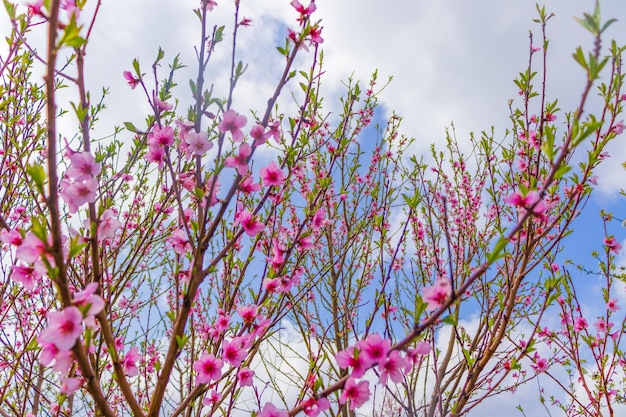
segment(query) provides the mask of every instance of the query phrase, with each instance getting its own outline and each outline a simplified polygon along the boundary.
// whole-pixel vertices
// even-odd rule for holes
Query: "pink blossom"
[[[241,340],[239,337],[235,337],[230,341],[224,341],[222,344],[222,357],[226,362],[235,367],[240,366],[245,359],[247,355],[247,351],[243,349]]]
[[[395,350],[390,352],[387,358],[380,362],[378,368],[380,373],[379,380],[379,384],[386,384],[389,377],[393,382],[398,383],[402,381],[403,377],[402,371],[407,369],[409,365],[408,363],[397,350]]]
[[[42,347],[39,358],[39,362],[44,366],[49,366],[53,361],[55,362],[52,368],[54,372],[62,374],[66,373],[71,367],[74,361],[72,350],[59,350],[54,343],[51,343],[41,340],[41,334],[37,336],[37,341]]]
[[[96,163],[94,157],[88,152],[74,152],[69,157],[71,164],[66,173],[68,177],[77,181],[81,181],[95,177],[101,172],[101,163]]]
[[[186,232],[182,229],[175,229],[167,240],[176,253],[180,255],[184,255],[191,250],[191,246],[188,238]]]
[[[421,341],[416,347],[412,349],[408,349],[407,353],[407,357],[413,365],[417,364],[419,356],[423,356],[428,354],[431,350],[431,344],[425,341]]]
[[[82,332],[82,327],[83,315],[77,307],[73,306],[69,306],[61,311],[52,311],[47,314],[48,325],[39,336],[39,340],[48,343],[52,343],[60,350],[70,350],[75,344]]]
[[[148,133],[147,137],[147,141],[148,145],[157,147],[170,146],[174,143],[174,130],[171,126],[167,126],[160,128],[156,123],[153,127],[152,132]]]
[[[239,175],[243,176],[247,174],[249,169],[248,165],[248,161],[249,157],[252,152],[250,145],[246,143],[242,143],[239,148],[239,154],[237,157],[231,156],[227,157],[224,162],[225,166],[233,168],[236,167]]]
[[[193,368],[198,374],[196,381],[197,384],[204,384],[221,379],[222,374],[221,370],[224,364],[222,360],[215,358],[214,355],[204,351],[201,358],[193,363]]]
[[[35,268],[22,265],[12,265],[11,268],[11,279],[19,283],[23,286],[25,290],[30,291],[34,288],[35,283],[41,280],[41,276],[35,269]]]
[[[130,349],[124,356],[122,361],[122,365],[124,369],[127,376],[132,377],[137,376],[139,373],[138,369],[135,363],[140,360],[142,356],[139,353],[138,348],[135,346]]]
[[[97,230],[98,236],[98,240],[102,240],[107,238],[111,239],[115,237],[116,230],[120,228],[121,224],[115,216],[115,212],[111,209],[107,209],[102,212],[99,220]]]
[[[539,355],[535,355],[535,362],[530,366],[538,373],[540,373],[545,372],[548,368],[548,363],[546,359],[538,356]]]
[[[214,7],[217,6],[217,2],[213,0],[201,0],[201,5],[202,3],[203,7],[209,11],[213,11]]]
[[[139,79],[134,77],[130,71],[125,71],[124,70],[123,75],[131,89],[133,89],[138,85],[140,81]]]
[[[323,208],[321,208],[317,210],[312,219],[311,226],[314,231],[318,232],[323,225],[324,227],[325,221],[325,212]]]
[[[325,397],[321,397],[316,400],[315,398],[310,398],[303,403],[304,410],[303,410],[306,415],[310,417],[317,417],[321,413],[329,409],[330,407],[330,402]]]
[[[203,131],[198,133],[194,131],[190,131],[187,135],[186,142],[191,150],[198,156],[202,156],[209,150],[213,147],[213,144],[209,141],[207,133]]]
[[[263,410],[260,411],[257,415],[257,417],[288,417],[288,415],[287,411],[278,409],[271,403],[266,403],[264,406]]]
[[[96,192],[98,184],[97,180],[94,178],[90,178],[83,181],[78,181],[70,182],[66,180],[61,180],[60,185],[61,189],[59,193],[64,200],[68,205],[70,212],[75,213],[79,207],[86,203],[95,203],[97,195]]]
[[[154,97],[156,98],[154,99],[157,109],[159,112],[163,111],[167,111],[173,109],[173,105],[164,101],[160,100],[158,97]]]
[[[92,317],[96,315],[101,312],[104,308],[105,304],[104,300],[99,295],[95,294],[98,288],[98,284],[94,282],[87,284],[84,290],[79,292],[74,295],[73,302],[76,306],[81,307],[88,310],[84,314],[88,317]]]
[[[61,394],[67,395],[71,395],[80,388],[82,384],[82,380],[77,378],[60,378],[61,385],[60,390]]]
[[[153,162],[158,164],[158,168],[161,169],[163,165],[165,153],[164,147],[156,145],[150,145],[147,152],[144,156],[148,162]]]
[[[242,193],[247,194],[253,193],[261,190],[261,185],[257,183],[254,183],[252,177],[248,176],[241,181],[239,185],[239,189]]]
[[[297,12],[301,14],[301,16],[307,16],[313,13],[316,9],[315,0],[312,0],[309,5],[305,8],[298,0],[293,0],[290,4],[291,4],[291,6],[295,8]]]
[[[524,196],[517,192],[511,194],[504,199],[505,202],[512,205],[516,207],[521,207],[529,210],[532,206],[532,213],[540,217],[543,217],[548,208],[548,207],[543,200],[540,200],[540,194],[536,191],[530,191]]]
[[[616,298],[611,298],[607,303],[607,309],[611,311],[611,312],[615,312],[620,309],[620,307]]]
[[[255,145],[259,146],[265,143],[268,136],[265,132],[264,126],[260,124],[256,124],[250,131],[250,135],[254,140]]]
[[[22,243],[22,238],[21,234],[19,230],[0,230],[0,242],[7,244],[18,246]]]
[[[607,246],[610,252],[611,252],[617,255],[620,251],[622,248],[622,246],[613,235],[604,239],[604,242]]]
[[[309,33],[309,39],[311,43],[320,44],[324,42],[324,40],[321,35],[322,27],[321,27],[317,25],[313,25],[315,26],[311,26]]]
[[[369,388],[369,381],[363,381],[356,383],[354,377],[349,377],[346,381],[339,402],[340,404],[344,404],[349,401],[350,402],[349,409],[353,410],[360,407],[369,400],[370,393]]]
[[[255,374],[252,370],[247,367],[244,367],[238,371],[237,376],[240,386],[253,386],[253,378]]]
[[[434,310],[442,306],[448,297],[451,296],[452,290],[450,281],[446,278],[438,278],[433,286],[428,286],[423,288],[422,292],[424,301],[428,303],[427,310]]]
[[[366,339],[359,342],[358,346],[361,351],[361,355],[364,355],[366,360],[371,364],[381,362],[386,358],[391,346],[391,342],[387,339],[383,339],[377,332],[368,336]]]
[[[254,216],[247,210],[243,210],[239,215],[238,220],[245,232],[247,234],[252,237],[257,236],[255,235],[264,230],[265,226],[261,222],[257,220],[256,216]]]
[[[280,121],[276,121],[274,122],[268,126],[268,130],[266,134],[268,138],[271,137],[277,142],[279,142],[281,132],[280,129]]]
[[[617,135],[619,135],[623,133],[626,128],[625,123],[624,125],[624,120],[621,120],[613,126],[612,131]]]
[[[214,389],[210,392],[208,397],[207,397],[202,401],[202,405],[208,406],[209,405],[216,403],[220,401],[222,397],[221,393]]]
[[[587,329],[588,325],[588,323],[585,318],[582,317],[578,317],[574,322],[573,329],[574,327],[574,331],[579,332],[585,329]]]
[[[346,368],[350,367],[353,369],[352,374],[353,377],[358,378],[362,377],[367,369],[371,364],[365,356],[360,353],[360,351],[353,346],[350,346],[344,350],[339,352],[335,355],[335,359],[340,368]]]
[[[265,186],[275,186],[279,187],[283,184],[285,177],[284,173],[276,163],[277,162],[273,161],[265,168],[261,168],[260,173],[262,179]]]
[[[598,318],[598,319],[594,324],[598,333],[607,333],[609,330],[613,325],[613,323],[608,323],[602,318]]]
[[[253,322],[256,318],[258,314],[258,307],[255,305],[248,305],[246,306],[238,306],[237,308],[237,312],[240,316],[243,319],[244,323],[249,323]]]
[[[239,114],[232,109],[228,109],[222,116],[222,121],[218,125],[219,132],[226,133],[227,131],[231,132],[232,137],[235,142],[240,142],[244,139],[244,134],[241,128],[245,126],[247,120],[245,116]]]

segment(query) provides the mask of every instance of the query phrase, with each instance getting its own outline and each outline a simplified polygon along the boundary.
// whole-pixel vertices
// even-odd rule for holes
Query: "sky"
[[[417,138],[413,150],[418,155],[427,150],[431,143],[444,143],[446,129],[453,122],[462,145],[467,147],[469,134],[495,127],[496,137],[502,137],[509,126],[507,101],[518,98],[513,78],[528,65],[529,29],[535,34],[535,43],[540,44],[540,27],[531,21],[537,16],[534,1],[514,0],[416,0],[412,1],[390,0],[385,2],[370,0],[317,0],[316,18],[322,18],[326,76],[324,84],[327,110],[333,112],[339,104],[336,100],[345,89],[341,83],[351,75],[365,83],[372,72],[378,69],[380,81],[392,75],[394,81],[381,93],[380,100],[386,115],[393,111],[404,117],[402,133]],[[197,0],[126,0],[122,6],[117,2],[103,2],[87,56],[87,75],[94,97],[103,85],[110,87],[109,108],[102,114],[100,125],[108,127],[130,121],[139,127],[148,108],[140,92],[129,88],[122,76],[123,70],[130,70],[133,59],[137,57],[146,73],[160,46],[165,50],[167,63],[179,52],[183,63],[192,67],[198,30],[192,9],[198,5]],[[296,14],[287,0],[241,0],[241,15],[252,19],[252,28],[241,28],[239,59],[250,65],[236,97],[237,110],[262,109],[273,88],[282,59],[273,47],[280,44],[287,28],[295,25]],[[570,56],[578,44],[590,49],[593,38],[573,20],[593,8],[594,2],[578,0],[548,0],[546,10],[555,13],[548,26],[550,43],[548,96],[559,99],[561,109],[571,109],[576,105],[584,79],[583,72]],[[590,202],[589,221],[577,223],[571,253],[589,253],[593,248],[578,244],[593,235],[600,240],[598,211],[602,208],[614,209],[616,216],[626,218],[617,191],[626,187],[621,162],[626,161],[626,146],[616,141],[610,150],[612,157],[599,172],[598,191]],[[604,18],[614,17],[620,20],[609,29],[607,37],[626,45],[626,2],[619,0],[600,1]],[[225,92],[230,36],[225,31],[225,41],[218,49],[209,69],[207,80],[215,83],[217,92]],[[213,13],[215,24],[231,23],[233,7],[228,0],[221,0]],[[181,72],[179,85],[182,101],[188,92],[186,80],[192,75],[189,68]],[[41,28],[33,31],[30,38],[35,44],[41,41]],[[7,21],[0,19],[0,32],[4,33]],[[280,103],[287,108],[293,105],[287,98]],[[100,126],[97,131],[104,136],[110,132]],[[621,241],[626,237],[620,230],[616,230]],[[495,410],[502,406],[493,402]]]

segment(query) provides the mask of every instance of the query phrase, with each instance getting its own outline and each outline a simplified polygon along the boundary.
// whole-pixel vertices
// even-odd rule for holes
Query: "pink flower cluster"
[[[68,205],[70,212],[75,213],[79,207],[86,203],[95,203],[96,199],[96,192],[98,184],[96,177],[100,172],[101,168],[100,164],[96,162],[93,156],[88,152],[74,152],[68,148],[67,154],[71,163],[69,168],[66,172],[65,177],[60,183],[60,195]]]
[[[518,192],[514,192],[504,199],[505,202],[516,207],[531,210],[532,214],[542,219],[545,218],[545,213],[549,208],[545,201],[541,199],[538,191],[528,191],[525,196]]]
[[[81,336],[84,326],[94,328],[96,327],[95,316],[103,310],[105,303],[103,299],[95,293],[98,287],[98,283],[90,283],[81,291],[75,294],[73,300],[73,305],[66,307],[60,311],[50,311],[47,315],[48,326],[38,335],[37,340],[42,348],[39,360],[43,366],[49,366],[54,361],[52,369],[60,374],[61,388],[61,393],[69,395],[76,391],[83,383],[80,379],[70,375],[70,371],[74,360],[72,350]]]
[[[365,339],[358,342],[355,346],[351,346],[335,355],[336,363],[342,368],[351,368],[352,371],[344,386],[339,402],[343,404],[349,402],[349,408],[353,410],[360,407],[368,401],[370,396],[369,381],[358,381],[365,373],[369,369],[376,365],[378,370],[380,384],[387,384],[389,380],[398,383],[402,381],[404,372],[408,372],[411,368],[410,362],[397,350],[391,350],[391,340],[383,339],[379,334],[375,333],[370,335]]]

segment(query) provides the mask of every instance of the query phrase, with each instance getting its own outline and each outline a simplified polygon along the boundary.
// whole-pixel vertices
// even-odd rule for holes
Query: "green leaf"
[[[129,122],[124,122],[124,126],[127,127],[125,128],[131,132],[136,133],[137,131],[137,130],[133,123]]]
[[[508,239],[504,236],[501,236],[496,243],[493,250],[491,252],[488,256],[488,263],[492,263],[494,262],[502,256],[501,252],[502,252],[508,243]]]
[[[41,165],[37,164],[32,164],[34,165],[29,165],[26,169],[27,173],[31,178],[40,194],[45,196],[44,186],[46,182],[46,174],[44,169]]]
[[[213,39],[213,43],[215,44],[221,42],[223,39],[223,32],[225,28],[225,26],[222,26],[218,27],[215,33],[215,35]]]

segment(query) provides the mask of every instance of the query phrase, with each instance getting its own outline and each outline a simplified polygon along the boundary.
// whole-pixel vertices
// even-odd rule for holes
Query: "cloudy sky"
[[[537,16],[534,1],[514,0],[386,0],[317,0],[317,17],[322,19],[326,68],[326,110],[333,111],[333,100],[343,91],[341,82],[352,74],[365,82],[372,72],[378,69],[381,80],[393,75],[393,83],[381,94],[381,102],[387,112],[394,110],[404,118],[403,133],[417,139],[415,153],[424,152],[432,142],[443,142],[445,129],[454,122],[460,140],[495,125],[496,135],[502,136],[508,126],[508,99],[517,98],[517,89],[511,80],[528,65],[529,30],[534,31],[536,44],[540,43],[539,26],[531,21]],[[102,116],[99,130],[103,135],[111,132],[107,127],[131,121],[140,127],[148,106],[138,90],[130,90],[122,76],[123,70],[130,70],[133,58],[138,58],[146,73],[160,45],[166,52],[165,64],[180,52],[182,62],[192,67],[199,31],[192,9],[199,4],[196,0],[127,0],[123,2],[103,2],[87,58],[88,81],[95,97],[102,86],[110,87],[109,108]],[[282,61],[274,47],[282,43],[287,27],[294,26],[297,15],[287,0],[242,0],[241,14],[252,19],[252,28],[242,28],[239,59],[250,65],[236,97],[236,110],[243,112],[250,108],[260,110],[272,91]],[[576,46],[591,47],[592,37],[573,20],[593,8],[594,2],[578,0],[548,0],[546,10],[556,13],[548,27],[550,42],[548,94],[553,98],[559,97],[561,109],[572,109],[577,102],[585,76],[570,56]],[[600,174],[600,192],[590,204],[596,214],[600,207],[620,207],[615,191],[626,186],[620,163],[626,159],[626,147],[621,142],[612,148],[613,157]],[[206,79],[216,84],[216,92],[225,91],[231,36],[227,28],[224,42],[217,50]],[[606,34],[626,45],[626,2],[619,0],[603,0],[601,4],[604,17],[620,19]],[[232,5],[230,0],[217,0],[219,5],[212,14],[215,24],[232,26]],[[179,95],[183,100],[188,91],[187,80],[193,73],[185,69],[179,78]],[[35,44],[42,40],[39,27],[29,37]],[[0,19],[0,32],[5,33],[6,21]],[[287,99],[282,105],[291,105]]]

